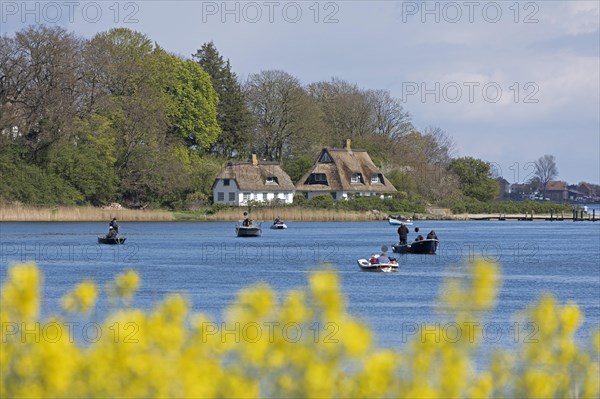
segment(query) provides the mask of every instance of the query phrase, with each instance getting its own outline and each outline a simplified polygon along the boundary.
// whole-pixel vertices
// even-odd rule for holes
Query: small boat
[[[399,266],[398,262],[394,258],[390,258],[389,262],[383,263],[379,263],[378,260],[379,255],[373,255],[369,260],[365,259],[360,259],[357,261],[359,266],[363,271],[381,272],[390,272],[397,271]]]
[[[98,243],[101,244],[106,244],[115,245],[124,244],[126,239],[126,237],[116,237],[98,236]]]
[[[399,225],[403,223],[403,224],[408,226],[412,226],[413,224],[412,220],[408,218],[397,218],[389,217],[388,220],[390,225]]]
[[[261,223],[253,223],[245,227],[242,223],[238,223],[236,226],[236,233],[238,237],[258,237],[261,235],[262,231],[260,224]]]
[[[423,239],[425,240],[416,241],[406,244],[396,244],[392,245],[393,252],[403,254],[409,253],[414,254],[435,254],[435,253],[440,242],[436,239]]]
[[[269,227],[272,229],[287,229],[287,225],[282,221],[277,221],[279,222],[275,222]]]

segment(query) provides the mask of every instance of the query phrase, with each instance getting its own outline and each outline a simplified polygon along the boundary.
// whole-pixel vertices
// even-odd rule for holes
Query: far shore
[[[120,221],[159,222],[194,221],[237,221],[243,219],[244,208],[223,210],[213,214],[205,214],[201,212],[182,212],[162,210],[143,210],[119,208],[103,208],[87,206],[83,207],[37,207],[21,205],[0,205],[0,222],[93,222],[106,221],[115,217]],[[278,217],[287,221],[369,221],[386,220],[389,215],[375,210],[362,212],[301,208],[260,208],[252,210],[251,217],[258,221],[271,221]],[[453,214],[447,209],[433,208],[427,213],[423,214],[405,215],[416,220],[496,220],[501,217],[509,220],[526,219],[543,220],[551,218],[550,214],[472,214]],[[571,215],[553,215],[554,219],[562,216],[566,219],[571,219]]]

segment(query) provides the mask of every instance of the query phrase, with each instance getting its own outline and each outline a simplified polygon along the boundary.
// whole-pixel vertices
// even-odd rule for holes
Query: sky
[[[304,84],[338,78],[356,84],[363,89],[384,89],[400,100],[418,129],[434,126],[444,129],[456,143],[456,156],[469,156],[489,161],[497,173],[512,183],[523,183],[533,176],[532,162],[547,153],[555,156],[560,179],[572,184],[585,181],[600,185],[600,1],[588,1],[299,1],[0,1],[0,33],[11,35],[29,25],[40,23],[60,25],[82,37],[90,38],[96,33],[122,26],[141,32],[170,52],[188,58],[205,42],[213,41],[223,57],[230,60],[233,69],[241,79],[262,70],[281,69],[296,77]]]

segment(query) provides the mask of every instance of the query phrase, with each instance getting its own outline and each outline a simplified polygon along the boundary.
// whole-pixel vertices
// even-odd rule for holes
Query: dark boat
[[[401,254],[409,253],[414,254],[435,254],[435,253],[440,242],[436,239],[425,239],[423,240],[417,241],[407,244],[399,245],[401,244],[396,244],[392,245],[393,252]]]
[[[238,237],[258,237],[261,235],[262,231],[260,224],[254,224],[254,223],[248,226],[243,226],[242,224],[238,224],[236,227],[236,233]]]
[[[109,244],[113,245],[124,244],[124,243],[126,239],[125,237],[108,237],[104,236],[104,237],[99,236],[98,239],[98,243],[101,244]]]

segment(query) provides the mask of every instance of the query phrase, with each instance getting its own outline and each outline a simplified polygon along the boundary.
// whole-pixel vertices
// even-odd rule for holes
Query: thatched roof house
[[[309,200],[318,195],[330,194],[336,199],[346,199],[350,196],[356,195],[365,196],[383,196],[397,191],[395,187],[390,183],[372,161],[366,150],[351,148],[351,141],[347,140],[346,145],[343,149],[329,148],[324,148],[319,155],[314,165],[296,184],[296,191],[304,193]]]
[[[251,162],[229,162],[224,170],[217,176],[213,185],[213,197],[214,203],[222,203],[232,205],[245,205],[250,201],[258,201],[262,202],[273,201],[284,203],[293,203],[294,183],[277,162],[259,162],[254,153]]]

